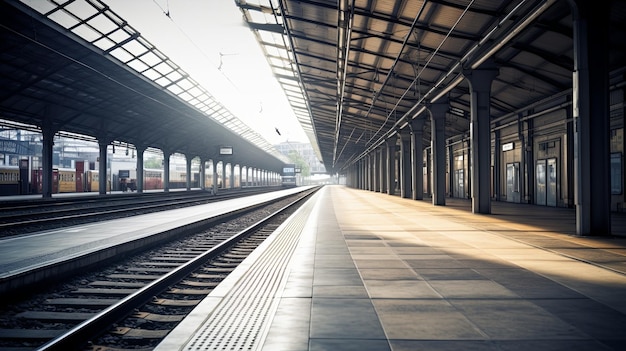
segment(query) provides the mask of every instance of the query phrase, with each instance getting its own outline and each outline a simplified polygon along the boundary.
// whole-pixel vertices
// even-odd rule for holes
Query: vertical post
[[[212,192],[213,194],[217,194],[218,190],[218,186],[217,179],[218,181],[217,166],[217,162],[214,161],[216,160],[211,160],[212,166]]]
[[[396,143],[396,138],[395,136],[386,140],[385,144],[386,146],[386,180],[387,194],[391,195],[395,195],[395,185],[396,181],[395,172],[395,165]]]
[[[400,149],[400,172],[399,170],[400,178],[400,194],[402,198],[411,198],[412,175],[411,138],[411,133],[409,129],[403,129],[400,133],[400,142],[401,140]]]
[[[446,149],[447,149],[447,156],[448,154],[447,160],[449,169],[447,177],[447,181],[449,185],[448,194],[449,197],[454,197],[454,189],[455,185],[454,173],[456,170],[454,160],[455,155],[454,154],[454,150],[452,145],[448,145]],[[463,153],[463,157],[465,157],[464,152]]]
[[[608,134],[610,122],[608,108],[608,81],[608,26],[610,2],[593,2],[578,0],[574,12],[574,52],[573,97],[574,157],[574,170],[576,217],[576,234],[581,235],[609,235],[611,231],[610,202],[610,150]]]
[[[375,191],[375,181],[374,168],[376,156],[376,152],[371,152],[368,156],[368,190],[373,191]]]
[[[226,163],[223,159],[221,162],[221,178],[220,176],[221,184],[221,188],[224,188],[225,190],[226,184]]]
[[[164,163],[163,168],[164,166],[164,173],[163,186],[164,192],[169,192],[170,190],[170,162],[171,152],[169,151],[163,150]]]
[[[205,161],[203,157],[200,158],[199,173],[199,177],[198,182],[199,180],[199,186],[201,190],[206,190],[205,177],[206,169],[205,165]]]
[[[378,192],[380,191],[380,174],[379,170],[380,166],[379,167],[380,159],[380,151],[378,148],[373,151],[373,162],[372,166],[373,182],[373,191]]]
[[[192,158],[190,155],[186,154],[185,153],[186,163],[186,190],[189,191],[191,190],[191,170]]]
[[[107,171],[107,149],[110,141],[102,138],[98,140],[99,148],[98,177],[99,194],[102,195],[106,194],[107,190],[107,184],[108,180]]]
[[[49,126],[44,126],[42,129],[43,149],[42,152],[42,168],[41,172],[42,186],[42,198],[52,198],[53,181],[52,177],[53,171],[53,154],[54,136],[56,132]]]
[[[385,147],[380,145],[379,150],[379,164],[378,171],[380,176],[379,181],[379,192],[384,193],[386,192],[386,158]]]
[[[135,145],[136,146],[137,156],[137,168],[136,172],[137,174],[136,185],[137,189],[137,193],[143,193],[144,189],[144,153],[147,147]]]
[[[239,188],[241,189],[243,186],[243,167],[240,163],[239,165]]]
[[[490,104],[491,86],[493,79],[497,76],[498,71],[489,59],[479,68],[470,72],[464,73],[470,84],[470,97],[471,121],[470,125],[471,157],[470,156],[472,174],[471,179],[472,207],[472,212],[487,214],[491,213],[491,201],[490,197],[491,175],[491,147]]]
[[[502,156],[501,144],[500,135],[500,130],[496,130],[494,133],[494,140],[493,163],[494,164],[493,171],[494,173],[493,178],[494,200],[498,201],[502,200],[502,166],[501,162]]]
[[[448,103],[446,98],[445,102],[441,102],[430,105],[431,123],[431,129],[432,173],[431,177],[432,181],[432,201],[433,205],[445,205],[446,175],[446,160],[445,137],[445,115],[449,109]]]
[[[423,128],[425,120],[421,118],[412,120],[409,125],[411,130],[411,155],[412,187],[412,199],[417,200],[422,200],[424,193],[424,184],[423,169],[424,165],[423,154]]]
[[[234,178],[235,180],[234,169],[234,165],[231,161],[229,164],[229,167],[230,170],[229,175],[230,173],[229,179],[229,188],[233,189],[234,187],[235,189]]]

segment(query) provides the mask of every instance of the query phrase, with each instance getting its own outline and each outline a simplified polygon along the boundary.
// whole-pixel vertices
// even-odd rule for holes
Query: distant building
[[[301,158],[305,160],[308,163],[310,171],[312,175],[317,174],[325,174],[326,170],[324,166],[317,157],[314,152],[312,147],[309,143],[291,142],[284,142],[274,146],[283,154],[288,156],[291,151],[295,151],[299,153]]]

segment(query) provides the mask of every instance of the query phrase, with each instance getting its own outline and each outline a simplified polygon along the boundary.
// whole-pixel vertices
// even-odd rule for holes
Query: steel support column
[[[367,156],[364,156],[359,162],[359,189],[364,190],[366,190],[366,170]]]
[[[99,147],[98,178],[99,194],[102,195],[106,194],[107,190],[107,183],[108,179],[107,172],[107,167],[108,161],[107,149],[110,142],[109,140],[102,138],[98,140]],[[45,143],[45,136],[44,141]],[[45,163],[44,168],[45,170]],[[45,150],[45,144],[44,147]],[[44,158],[45,161],[45,155]]]
[[[412,177],[411,142],[411,131],[407,128],[400,131],[400,172],[399,170],[400,178],[400,194],[402,198],[411,198]]]
[[[373,187],[374,185],[373,191],[378,192],[380,192],[380,159],[381,161],[380,153],[380,149],[378,148],[374,150],[374,156],[372,173],[373,175]]]
[[[363,175],[362,173],[363,179],[363,190],[370,190],[370,182],[369,184],[370,179],[369,166],[370,160],[370,156],[368,153],[363,159]]]
[[[136,144],[137,158],[137,167],[136,165],[137,171],[136,169],[137,176],[136,183],[137,189],[137,193],[143,193],[144,189],[144,155],[146,148],[145,146],[137,146]]]
[[[412,200],[422,200],[424,193],[424,182],[423,169],[424,165],[423,152],[423,129],[425,120],[421,118],[417,119],[413,119],[409,125],[411,130],[411,161],[412,183]]]
[[[445,115],[449,109],[449,105],[447,100],[430,105],[429,107],[431,118],[431,127],[432,173],[431,177],[432,181],[432,201],[433,205],[445,205],[446,177],[446,159],[445,136]]]
[[[186,162],[186,189],[187,191],[191,190],[191,169],[192,157],[186,154],[185,156]]]
[[[395,173],[395,168],[396,138],[395,136],[385,141],[386,153],[385,157],[386,161],[386,186],[387,194],[391,195],[395,195],[395,184],[396,180]]]
[[[211,171],[210,177],[211,179],[211,192],[212,194],[216,194],[217,190],[216,183],[217,178],[216,177],[216,165],[213,159],[210,159],[208,162],[210,163],[210,167],[209,167]]]
[[[239,187],[238,187],[239,189],[243,188],[243,167],[240,163],[239,166]]]
[[[610,184],[609,131],[610,121],[609,117],[608,42],[609,2],[593,2],[579,0],[575,2],[578,7],[574,9],[574,54],[573,91],[574,159],[574,183],[576,214],[576,234],[581,235],[607,235],[611,233],[610,199],[611,193]]]
[[[368,156],[368,190],[373,191],[375,191],[375,179],[374,168],[376,156],[375,158],[375,152],[371,152]]]
[[[493,80],[497,75],[498,71],[489,59],[479,68],[469,72],[464,73],[470,84],[470,99],[471,121],[470,125],[471,155],[470,159],[471,165],[471,178],[472,212],[487,214],[491,213],[491,146],[490,107],[491,87]]]
[[[42,161],[41,180],[42,198],[51,198],[53,190],[53,156],[54,136],[56,132],[50,125],[44,125],[42,128]]]
[[[205,190],[206,189],[205,178],[206,172],[205,161],[201,156],[200,160],[199,169],[199,186],[201,190]]]
[[[384,144],[382,145],[384,146],[379,147],[378,151],[379,155],[379,162],[378,166],[379,180],[379,192],[381,193],[385,193],[386,191],[386,154]]]
[[[235,181],[234,169],[234,165],[231,161],[229,164],[230,173],[229,171],[229,187],[230,189],[234,189],[235,188],[234,179]]]
[[[502,166],[501,162],[502,156],[501,144],[500,129],[494,131],[494,140],[493,163],[493,187],[494,191],[493,198],[497,201],[502,201],[503,199],[501,180],[502,178]]]
[[[164,192],[169,192],[170,190],[170,162],[171,152],[169,151],[163,150],[164,176],[163,182],[163,186]]]

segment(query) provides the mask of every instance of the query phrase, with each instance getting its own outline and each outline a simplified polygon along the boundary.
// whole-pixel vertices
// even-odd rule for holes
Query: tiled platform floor
[[[626,267],[626,237],[575,237],[572,211],[562,209],[494,203],[492,215],[472,215],[466,202],[449,200],[449,206],[433,206],[425,201],[414,201],[393,196],[339,186],[326,186],[319,195],[313,221],[308,221],[289,266],[286,284],[277,299],[277,308],[267,319],[268,328],[254,348],[263,351],[346,350],[365,351],[454,350],[626,350]]]
[[[302,238],[298,264],[294,267],[263,350],[394,350],[626,350],[626,276],[563,255],[574,255],[592,259],[615,269],[626,271],[626,239],[578,238],[567,236],[573,228],[571,212],[527,206],[524,223],[511,223],[506,219],[517,214],[508,208],[493,208],[494,215],[475,215],[460,209],[464,204],[441,207],[377,193],[335,186],[325,188],[315,237]]]

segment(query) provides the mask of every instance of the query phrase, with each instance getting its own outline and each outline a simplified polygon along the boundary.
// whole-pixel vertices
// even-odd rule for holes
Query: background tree
[[[296,168],[300,168],[301,171],[300,174],[302,177],[306,177],[310,176],[310,168],[308,164],[296,150],[290,150],[288,154],[288,159],[289,157],[290,161],[296,165]]]
[[[152,156],[144,160],[144,168],[153,169],[162,169],[163,167],[163,159],[160,157],[156,156]]]

